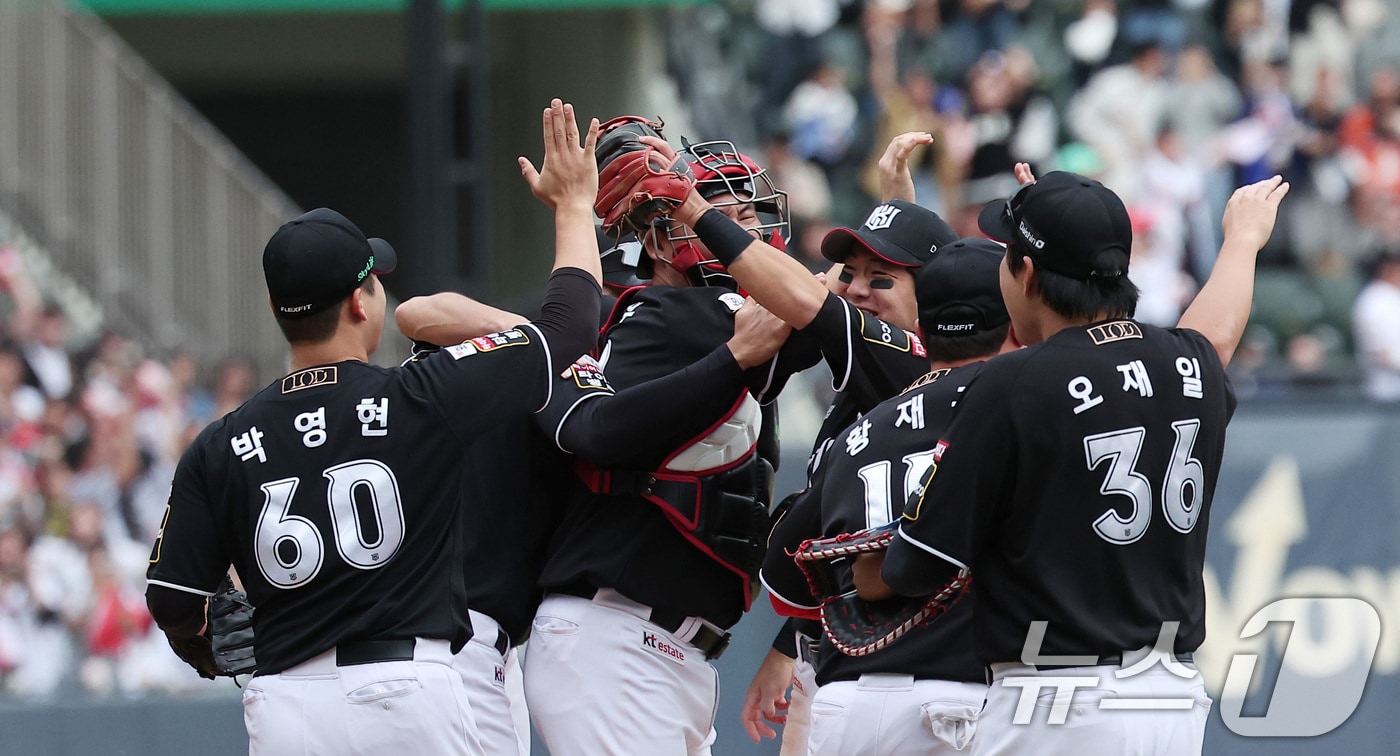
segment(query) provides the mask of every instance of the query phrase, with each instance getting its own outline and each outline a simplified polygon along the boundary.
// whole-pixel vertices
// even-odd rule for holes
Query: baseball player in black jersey
[[[688,434],[702,433],[709,418],[727,409],[742,386],[742,372],[715,372],[706,360],[615,394],[594,359],[585,355],[558,376],[548,406],[531,420],[502,423],[468,449],[469,469],[482,473],[466,477],[462,494],[472,526],[466,529],[465,570],[471,618],[478,635],[454,658],[471,695],[483,746],[490,754],[529,753],[528,711],[513,648],[526,640],[541,594],[537,585],[548,543],[569,503],[585,492],[573,468],[572,452],[597,460],[619,459],[645,451],[657,436],[682,428]],[[450,292],[406,300],[394,312],[400,329],[410,337],[450,345],[523,318]],[[784,340],[786,328],[778,320],[762,317],[752,305],[736,314],[735,333],[725,346],[739,366],[758,365],[770,359]]]
[[[927,357],[916,330],[915,274],[942,246],[957,240],[956,232],[935,213],[903,199],[892,199],[875,207],[860,228],[836,228],[822,242],[822,253],[838,266],[827,275],[830,286],[811,276],[803,265],[770,243],[749,234],[706,198],[703,182],[682,196],[672,216],[711,249],[742,288],[772,313],[798,329],[774,365],[769,387],[781,387],[789,375],[824,357],[832,371],[837,395],[819,431],[810,466],[815,466],[832,437],[862,414],[905,387],[928,370]],[[785,696],[796,650],[788,641],[797,628],[785,626],[749,691],[742,717],[752,738],[764,732],[760,714],[775,720]],[[684,154],[699,175],[721,177],[740,194],[757,193],[748,188],[759,184],[753,162],[725,141],[688,145]],[[648,136],[644,141],[663,155],[675,156],[664,142]],[[804,647],[816,631],[810,626],[794,641]]]
[[[292,372],[204,430],[186,451],[177,469],[165,520],[152,552],[147,599],[153,617],[180,650],[192,655],[205,628],[205,602],[232,564],[242,578],[256,611],[258,673],[244,690],[244,712],[252,753],[384,753],[412,747],[432,753],[483,753],[468,698],[451,659],[471,637],[459,547],[465,524],[458,498],[466,445],[498,422],[534,412],[547,404],[555,371],[591,344],[601,276],[589,212],[598,181],[593,152],[597,123],[581,142],[571,107],[555,100],[543,115],[547,161],[541,173],[522,158],[522,171],[536,196],[556,211],[556,262],[540,319],[390,370],[367,364],[382,331],[385,298],[376,275],[393,269],[396,255],[385,241],[367,238],[343,216],[322,208],[285,224],[268,242],[263,261],[274,313],[291,346]]]
[[[790,556],[804,540],[858,531],[888,524],[901,515],[906,498],[920,483],[966,383],[975,375],[985,359],[1015,347],[1008,338],[1009,320],[998,283],[1002,246],[986,239],[970,239],[943,246],[918,274],[919,322],[929,354],[929,371],[904,392],[880,404],[839,434],[822,459],[809,488],[774,528],[761,578],[784,614],[817,618],[819,607],[806,578]],[[826,640],[816,659],[816,689],[808,753],[872,755],[950,753],[969,749],[986,692],[983,668],[975,658],[971,633],[972,597],[968,595],[933,623],[915,629],[887,648],[859,658],[841,654]]]
[[[592,459],[583,472],[592,494],[566,511],[540,580],[547,594],[536,615],[525,665],[526,692],[533,723],[552,754],[708,754],[718,693],[716,672],[709,663],[728,643],[727,629],[739,620],[751,601],[767,527],[767,467],[776,454],[759,446],[773,443],[751,391],[765,386],[769,372],[743,368],[723,346],[735,333],[735,317],[746,302],[688,229],[663,218],[640,229],[646,257],[638,271],[653,283],[623,294],[603,331],[598,359],[618,392],[700,362],[736,388],[726,409],[711,414],[698,431],[681,427],[646,437],[651,443],[647,451],[612,460]],[[718,180],[705,188],[735,218],[758,233],[765,233],[755,203],[782,203],[770,186],[739,198]],[[773,318],[753,304],[754,314]]]
[[[1279,201],[1288,189],[1278,177],[1237,190],[1225,209],[1223,246],[1213,274],[1174,330],[1157,328],[1131,320],[1138,292],[1126,276],[1132,239],[1127,213],[1116,195],[1095,181],[1070,173],[1052,173],[984,209],[979,222],[986,233],[1009,244],[1000,275],[1014,336],[1028,347],[990,360],[969,384],[942,441],[935,447],[921,493],[911,498],[883,565],[883,582],[870,571],[856,577],[861,596],[926,595],[959,570],[970,570],[976,583],[973,625],[978,661],[987,666],[991,685],[978,730],[978,753],[1148,754],[1200,752],[1210,702],[1190,656],[1203,640],[1205,607],[1201,576],[1211,501],[1234,397],[1224,372],[1249,314],[1255,256],[1271,233]]]

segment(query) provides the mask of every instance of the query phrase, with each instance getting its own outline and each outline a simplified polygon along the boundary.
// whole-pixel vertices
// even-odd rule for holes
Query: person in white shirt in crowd
[[[1373,400],[1391,402],[1400,401],[1400,246],[1392,245],[1380,251],[1374,260],[1371,280],[1362,290],[1353,307],[1353,323],[1357,356],[1363,370],[1365,394]]]

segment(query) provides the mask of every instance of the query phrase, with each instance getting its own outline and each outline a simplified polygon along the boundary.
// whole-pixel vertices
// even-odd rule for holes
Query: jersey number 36
[[[365,459],[337,465],[322,471],[328,482],[327,497],[336,549],[344,562],[361,569],[375,569],[386,563],[401,546],[404,535],[404,521],[398,485],[392,470],[381,462]],[[318,574],[324,561],[324,543],[322,535],[309,519],[289,513],[290,507],[300,482],[300,478],[292,477],[261,484],[266,499],[259,516],[255,536],[255,557],[263,577],[275,587],[292,588],[308,582]],[[356,506],[356,491],[369,499],[370,507]],[[369,517],[373,520],[370,536],[366,533]]]
[[[1128,497],[1133,505],[1126,518],[1113,509],[1107,510],[1094,521],[1093,528],[1099,536],[1112,543],[1123,545],[1135,542],[1146,533],[1152,517],[1153,492],[1151,482],[1135,469],[1147,434],[1143,427],[1135,427],[1086,437],[1083,441],[1088,467],[1091,471],[1107,461],[1107,473],[1099,491],[1104,495],[1115,494]],[[1169,526],[1181,533],[1190,533],[1197,522],[1205,493],[1203,466],[1191,453],[1200,428],[1199,418],[1172,422],[1175,437],[1172,454],[1162,486],[1161,505]]]

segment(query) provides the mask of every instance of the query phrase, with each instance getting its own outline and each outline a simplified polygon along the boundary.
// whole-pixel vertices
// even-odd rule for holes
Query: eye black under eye
[[[895,281],[891,278],[875,278],[870,281],[869,287],[872,289],[890,289],[894,288]]]
[[[838,280],[843,283],[848,284],[852,283],[854,279],[853,274],[847,270],[843,269],[838,275]]]

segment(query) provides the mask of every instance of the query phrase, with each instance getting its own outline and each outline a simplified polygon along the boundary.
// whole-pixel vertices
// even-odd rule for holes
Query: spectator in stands
[[[968,72],[968,123],[974,146],[963,173],[966,193],[990,196],[1010,196],[1015,193],[1018,183],[1013,170],[1017,163],[1027,162],[1037,171],[1051,159],[1055,150],[1058,127],[1058,119],[1051,103],[1045,98],[1033,94],[1031,89],[1039,75],[1034,62],[1024,48],[1014,47],[1005,52],[995,51],[985,53]]]
[[[1354,188],[1352,206],[1358,220],[1374,232],[1388,239],[1400,238],[1400,228],[1394,227],[1392,210],[1400,201],[1400,75],[1395,68],[1380,68],[1371,75],[1367,102],[1357,105],[1347,113],[1340,127],[1340,137],[1350,168]]]
[[[1364,375],[1364,391],[1373,400],[1391,402],[1400,401],[1400,247],[1391,245],[1380,251],[1372,263],[1371,279],[1358,297],[1353,310],[1353,321],[1357,353]]]
[[[821,39],[836,23],[840,16],[840,2],[836,0],[755,0],[754,17],[761,32],[760,55],[756,69],[760,87],[760,101],[769,105],[786,102],[799,83],[808,79],[823,63]],[[758,134],[764,138],[780,128],[781,124],[770,119],[771,107],[761,107],[756,110]]]
[[[873,143],[881,147],[870,152],[861,171],[861,187],[871,201],[881,198],[878,162],[885,146],[897,135],[910,132],[926,132],[933,135],[933,144],[927,148],[917,148],[909,160],[910,173],[915,184],[915,203],[943,214],[948,206],[957,204],[963,165],[970,151],[969,133],[958,113],[940,113],[937,109],[938,85],[920,57],[912,56],[902,60],[898,54],[900,27],[904,15],[877,7],[867,10],[865,22],[866,37],[870,49],[869,84],[872,98],[880,110],[874,126]]]
[[[832,204],[831,190],[826,176],[817,166],[794,155],[792,151],[790,138],[786,131],[780,131],[771,137],[764,146],[765,166],[774,183],[788,193],[788,206],[793,226],[830,217]]]
[[[1166,61],[1161,46],[1153,40],[1139,43],[1133,50],[1130,62],[1104,69],[1094,76],[1069,104],[1068,125],[1076,137],[1094,149],[1104,162],[1103,183],[1115,191],[1128,204],[1133,204],[1138,183],[1138,167],[1152,145],[1167,108],[1167,87],[1164,77]]]
[[[791,135],[793,152],[801,158],[812,160],[828,171],[845,157],[855,135],[858,106],[851,92],[847,90],[845,70],[831,63],[823,63],[816,71],[793,90],[784,108],[785,126]]]

